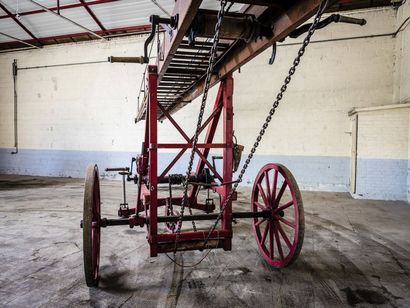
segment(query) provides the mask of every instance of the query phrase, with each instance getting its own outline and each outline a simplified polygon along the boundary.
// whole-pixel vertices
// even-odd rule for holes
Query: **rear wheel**
[[[272,266],[276,268],[281,268],[290,265],[296,260],[300,253],[303,244],[304,234],[304,214],[302,198],[296,181],[291,172],[285,166],[278,164],[267,164],[261,169],[256,178],[252,192],[251,201],[252,212],[271,211],[271,218],[254,218],[252,223],[255,237],[257,241],[260,251],[264,259]]]
[[[100,198],[99,174],[97,165],[91,165],[87,167],[86,175],[84,197],[83,224],[83,248],[84,266],[85,278],[87,286],[93,287],[98,285],[99,275],[100,240],[100,231],[101,227],[100,223],[101,219]]]

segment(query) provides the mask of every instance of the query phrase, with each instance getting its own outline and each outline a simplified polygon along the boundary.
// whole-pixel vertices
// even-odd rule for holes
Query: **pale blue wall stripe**
[[[10,155],[12,149],[0,148],[0,173],[68,177],[74,177],[83,178],[87,164],[98,163],[102,177],[115,178],[114,174],[107,174],[103,170],[108,167],[118,167],[129,166],[131,157],[136,153],[128,152],[88,151],[48,150],[20,149],[18,155]],[[350,157],[314,156],[287,156],[255,155],[253,160],[245,175],[243,185],[252,185],[255,177],[260,168],[264,165],[271,162],[282,163],[290,169],[298,182],[301,189],[308,190],[346,192],[349,190],[350,164]],[[410,179],[408,179],[409,160],[365,159],[359,159],[357,166],[357,194],[366,198],[379,199],[408,200]],[[159,167],[161,171],[170,162],[175,155],[174,153],[159,153]],[[184,155],[171,171],[171,173],[184,173],[189,155]]]

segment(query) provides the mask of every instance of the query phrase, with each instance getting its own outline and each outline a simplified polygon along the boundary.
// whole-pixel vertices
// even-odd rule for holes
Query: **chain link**
[[[305,52],[306,48],[309,44],[311,38],[315,31],[323,13],[327,6],[328,0],[324,0],[321,4],[310,28],[295,59],[294,60],[292,65],[276,98],[261,129],[247,158],[234,185],[228,195],[224,201],[219,214],[214,224],[210,229],[208,233],[207,237],[204,242],[204,249],[212,233],[216,228],[226,208],[231,201],[233,196],[239,185],[242,181],[245,173],[262,138],[272,119],[272,117],[275,113],[276,109],[279,105],[295,72],[297,67],[300,63],[300,61]]]
[[[183,196],[181,204],[181,209],[178,223],[176,232],[176,239],[175,241],[174,254],[177,250],[177,245],[181,231],[182,223],[185,207],[188,203],[188,207],[191,214],[191,208],[188,202],[188,198],[189,177],[191,173],[193,165],[194,157],[197,148],[197,144],[199,136],[206,104],[208,93],[210,86],[210,82],[212,75],[217,53],[217,48],[219,41],[219,36],[223,18],[225,12],[226,0],[221,0],[220,5],[220,9],[217,16],[217,22],[215,26],[215,33],[213,39],[213,43],[210,52],[210,57],[208,63],[208,68],[207,68],[205,81],[204,90],[197,122],[195,134],[193,139],[189,161],[185,179],[183,183],[183,190],[184,188]],[[194,221],[192,221],[194,231],[196,231],[196,226]]]

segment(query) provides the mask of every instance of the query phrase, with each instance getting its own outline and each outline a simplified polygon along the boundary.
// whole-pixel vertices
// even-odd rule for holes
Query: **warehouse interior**
[[[410,213],[410,5],[406,0],[295,0],[291,1],[161,0],[0,0],[0,307],[229,307],[298,307],[315,306],[334,307],[357,306],[408,307],[410,303],[410,246],[408,220]],[[240,27],[252,29],[251,34],[238,33]],[[205,46],[208,53],[202,55],[198,46]],[[162,17],[156,25],[150,15]],[[286,205],[281,196],[292,198]],[[200,75],[188,75],[197,68]]]

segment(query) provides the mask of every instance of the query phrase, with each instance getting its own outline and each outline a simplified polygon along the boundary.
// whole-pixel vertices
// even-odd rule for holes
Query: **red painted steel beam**
[[[158,146],[158,148],[165,148],[178,149],[185,148],[187,149],[192,148],[192,143],[183,144],[177,143],[160,143],[156,146]],[[228,145],[224,143],[198,143],[197,146],[197,148],[204,148],[208,149],[213,148],[221,148],[223,149],[228,147]]]
[[[53,11],[57,11],[62,10],[76,8],[86,6],[82,3],[75,3],[73,4],[63,5],[47,8]],[[89,6],[107,3],[119,1],[120,0],[96,0],[92,1],[86,2],[86,5]],[[21,16],[30,15],[34,14],[45,13],[45,11],[43,10],[31,10],[33,11],[19,12],[20,17]],[[12,16],[6,15],[2,16],[0,16],[0,19],[6,18],[10,18]],[[16,17],[16,14],[10,14],[15,17]]]
[[[157,145],[158,141],[157,130],[157,109],[158,105],[157,100],[157,67],[152,65],[148,67],[148,88],[149,98],[148,102],[149,138],[149,169],[148,174],[149,178],[150,204],[149,209],[150,221],[148,230],[150,247],[150,256],[153,257],[157,256],[157,238],[158,230],[157,217],[158,195],[158,152]]]
[[[15,15],[13,15],[0,1],[0,8],[11,18],[27,33],[34,41],[41,45],[42,45],[42,42],[29,30],[17,19]]]
[[[84,7],[88,13],[100,28],[104,33],[108,34],[108,33],[105,28],[101,22],[94,13],[88,5],[84,0],[79,0],[84,6]]]

